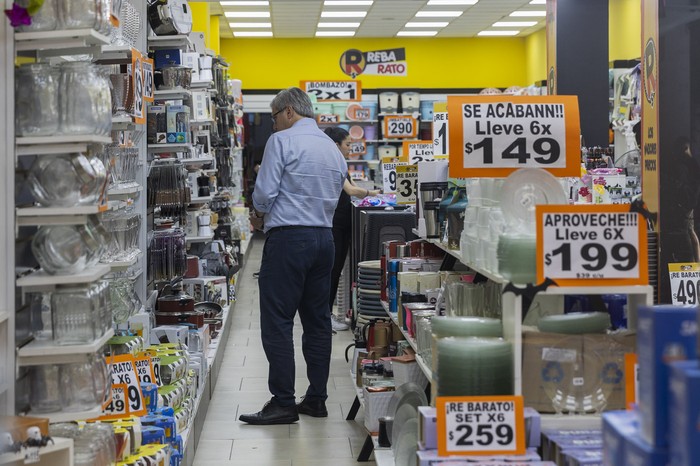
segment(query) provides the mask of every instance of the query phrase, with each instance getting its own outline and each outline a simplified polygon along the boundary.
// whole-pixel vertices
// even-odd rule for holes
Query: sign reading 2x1
[[[578,101],[576,96],[507,96],[480,95],[476,96],[448,96],[448,110],[450,126],[449,137],[449,152],[450,156],[449,175],[453,177],[503,177],[520,168],[545,168],[557,177],[580,176],[580,130]]]
[[[648,270],[646,224],[638,213],[629,212],[629,205],[538,205],[536,209],[537,247],[537,282],[541,283],[546,277],[555,281],[559,286],[593,286],[644,285],[648,284]]]
[[[359,81],[345,80],[339,81],[301,81],[300,86],[304,91],[311,95],[315,95],[318,101],[353,101],[361,99],[361,84]]]

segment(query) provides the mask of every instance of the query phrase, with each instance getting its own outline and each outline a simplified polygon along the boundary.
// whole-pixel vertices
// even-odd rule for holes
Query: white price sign
[[[412,204],[416,203],[418,178],[418,169],[417,165],[397,165],[395,169],[396,171],[396,194],[397,204]]]
[[[143,85],[143,96],[145,101],[150,102],[154,102],[154,91],[155,87],[154,82],[154,59],[143,58],[141,65],[142,67],[144,84]]]
[[[316,97],[317,101],[334,101],[361,100],[361,84],[359,81],[347,80],[339,81],[301,81],[300,87],[307,93]]]
[[[448,155],[449,151],[449,137],[448,112],[435,112],[433,115],[433,124],[432,129],[433,133],[433,152],[435,156],[444,155]]]
[[[147,411],[141,390],[135,358],[129,354],[123,354],[107,358],[107,364],[110,370],[112,379],[112,399],[103,406],[103,419],[110,419],[128,416],[141,416],[146,415]]]
[[[135,366],[137,370],[137,374],[140,382],[143,383],[156,383],[155,372],[154,374],[153,364],[150,356],[146,355],[140,355],[135,358]]]
[[[366,148],[366,144],[365,140],[353,140],[351,143],[350,150],[350,154],[355,155],[363,155],[365,154],[367,150]],[[350,164],[353,161],[349,161]]]
[[[537,282],[541,283],[547,278],[553,280],[560,286],[586,286],[639,285],[648,283],[648,275],[646,229],[645,223],[639,214],[630,212],[629,206],[619,205],[538,205],[536,209],[537,247]]]
[[[670,278],[672,303],[674,305],[698,305],[700,298],[700,263],[669,263],[668,265]]]
[[[433,155],[433,145],[432,141],[403,141],[403,160],[407,160],[409,164],[416,164],[423,161],[434,161],[435,157]]]
[[[461,455],[487,455],[502,454],[521,455],[526,453],[523,407],[523,400],[521,396],[495,396],[493,397],[437,397],[436,402],[438,437],[438,456]]]
[[[384,194],[392,193],[396,193],[397,183],[397,178],[396,167],[400,165],[406,165],[406,162],[397,162],[395,158],[391,157],[385,157],[382,161],[382,168],[383,190]]]
[[[334,124],[338,123],[339,119],[338,115],[334,114],[319,114],[321,115],[317,115],[317,122],[320,124]]]
[[[416,138],[418,126],[416,118],[411,115],[392,115],[384,117],[383,128],[383,134],[385,138]]]
[[[127,400],[128,386],[124,384],[118,384],[116,385],[112,385],[111,390],[111,398],[107,404],[103,408],[103,415],[112,418],[124,418],[129,416],[129,406]]]
[[[449,135],[450,177],[503,177],[520,168],[544,168],[556,176],[580,176],[580,134],[577,96],[496,96],[458,96],[448,97],[448,111],[452,128]]]

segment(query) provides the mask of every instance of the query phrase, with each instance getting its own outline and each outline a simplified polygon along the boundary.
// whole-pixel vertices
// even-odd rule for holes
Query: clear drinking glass
[[[88,410],[102,403],[102,394],[104,386],[101,381],[94,377],[93,363],[90,359],[82,362],[76,363],[64,364],[60,366],[60,374],[63,410],[71,412]]]
[[[88,62],[77,61],[61,63],[60,100],[61,116],[59,130],[61,134],[105,134],[105,121],[111,121],[111,99],[108,80],[98,72],[98,67]]]
[[[31,25],[23,25],[18,29],[22,32],[31,32],[50,31],[63,28],[62,27],[58,13],[59,9],[59,4],[57,0],[45,0],[43,4],[35,14],[31,16]],[[29,6],[30,0],[15,0],[15,3],[25,8]]]
[[[101,7],[101,2],[97,0],[64,0],[60,2],[61,6],[60,12],[62,21],[65,29],[99,29],[100,25],[100,17],[102,16]]]
[[[55,342],[60,345],[86,344],[91,342],[101,335],[101,331],[103,327],[92,288],[88,286],[71,286],[69,287],[59,287],[53,292],[51,300],[52,306],[54,338]]]
[[[62,407],[59,366],[55,365],[30,366],[30,404],[32,413],[48,413],[60,411]]]
[[[47,64],[39,63],[21,65],[15,72],[15,108],[16,136],[48,136],[56,134],[59,126],[59,77],[58,70]]]

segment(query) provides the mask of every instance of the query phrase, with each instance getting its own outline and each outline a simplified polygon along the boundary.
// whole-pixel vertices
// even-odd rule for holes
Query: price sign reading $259
[[[536,209],[537,247],[537,282],[541,283],[546,278],[553,279],[559,286],[594,286],[637,285],[648,284],[648,274],[646,225],[639,213],[631,213],[627,205],[538,205]]]
[[[449,143],[450,165],[450,177],[503,177],[520,168],[544,168],[556,176],[577,176],[580,171],[580,155],[578,102],[576,96],[456,96],[448,97],[448,110],[450,125]]]
[[[494,396],[492,397],[437,397],[436,402],[438,437],[438,456],[459,455],[483,455],[504,454],[521,455],[526,453],[523,407],[523,400],[521,396]]]

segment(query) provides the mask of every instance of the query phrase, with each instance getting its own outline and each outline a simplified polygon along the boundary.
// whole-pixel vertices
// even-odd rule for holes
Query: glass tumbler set
[[[138,247],[139,234],[141,229],[141,216],[137,213],[123,209],[120,210],[108,212],[103,215],[102,222],[110,237],[107,248],[99,261],[106,263],[110,263],[116,261],[128,261],[136,258],[141,251]]]
[[[110,34],[112,28],[110,21],[110,0],[45,0],[43,4],[31,18],[31,24],[22,26],[21,32],[37,32],[67,29],[94,29],[103,34]],[[25,8],[29,6],[31,0],[18,0],[14,2]]]
[[[106,136],[110,134],[112,118],[112,99],[110,89],[111,84],[109,76],[101,67],[84,61],[63,62],[58,68],[45,63],[22,64],[16,71],[15,88],[16,100],[15,104],[16,136],[36,136],[93,134]]]
[[[117,449],[118,443],[115,431],[113,427],[110,423],[98,423],[87,423],[81,428],[77,423],[58,423],[50,424],[49,429],[50,436],[55,437],[72,438],[74,441],[74,466],[112,466],[119,458]]]

